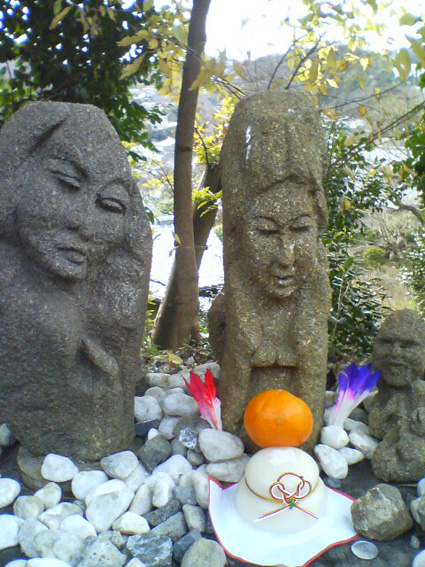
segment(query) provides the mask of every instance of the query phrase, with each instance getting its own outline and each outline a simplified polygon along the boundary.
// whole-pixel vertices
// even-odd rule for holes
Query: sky
[[[227,57],[242,60],[246,59],[249,50],[253,59],[265,55],[275,53],[283,53],[289,46],[287,32],[283,31],[281,22],[289,17],[291,21],[307,14],[306,9],[301,0],[211,0],[207,23],[207,43],[206,50],[208,54],[215,55],[218,50],[226,50]],[[405,37],[406,33],[412,33],[412,27],[400,26],[399,21],[403,6],[408,6],[407,11],[415,15],[423,15],[425,11],[425,0],[392,0],[384,14],[379,16],[381,22],[389,26],[387,33],[381,37],[371,34],[368,42],[371,48],[377,50],[389,47],[396,49],[410,45]],[[335,29],[330,31],[330,40],[339,39]]]

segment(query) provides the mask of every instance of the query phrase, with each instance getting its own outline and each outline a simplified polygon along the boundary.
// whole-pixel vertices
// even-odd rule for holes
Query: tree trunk
[[[199,341],[199,315],[198,274],[195,250],[192,214],[192,161],[195,119],[198,95],[198,89],[189,90],[199,73],[201,60],[206,39],[205,26],[210,0],[194,0],[189,25],[188,44],[184,66],[178,111],[175,146],[174,173],[174,225],[178,240],[173,273],[166,290],[163,306],[174,303],[175,316],[168,324],[163,321],[165,310],[161,307],[158,314],[157,329],[154,335],[154,342],[165,348],[173,349],[182,345],[185,340]],[[166,331],[167,339],[162,340],[164,325],[171,326]]]
[[[156,321],[153,337],[153,342],[162,348],[171,348],[171,344],[176,333],[177,313],[177,285],[176,262],[175,260],[172,270],[165,295],[160,307]],[[193,225],[195,253],[197,270],[199,269],[210,231],[213,227],[216,214],[216,208],[208,209],[209,204],[201,206],[193,205],[192,221]],[[207,169],[201,183],[201,187],[209,187],[210,193],[216,193],[220,191],[221,187],[219,175],[219,166],[214,166]]]

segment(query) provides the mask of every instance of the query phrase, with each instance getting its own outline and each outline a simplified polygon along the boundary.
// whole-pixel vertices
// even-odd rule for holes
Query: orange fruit
[[[263,448],[268,447],[296,447],[308,440],[313,428],[313,415],[308,405],[300,398],[285,390],[268,390],[258,394],[251,399],[244,412],[244,427],[251,440],[257,445]]]

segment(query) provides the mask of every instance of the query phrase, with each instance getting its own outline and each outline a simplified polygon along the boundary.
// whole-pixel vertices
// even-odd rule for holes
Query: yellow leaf
[[[387,180],[391,180],[393,177],[393,171],[390,165],[386,165],[384,169],[384,175]]]
[[[335,80],[331,79],[327,79],[327,83],[332,87],[334,88],[338,88],[338,85]]]
[[[106,16],[106,9],[102,4],[99,9],[100,10],[100,14],[104,17]]]
[[[395,59],[394,64],[400,75],[400,78],[404,81],[406,80],[410,72],[410,67],[411,63],[410,56],[407,49],[401,49],[397,55]]]
[[[363,70],[366,70],[369,64],[369,59],[367,57],[363,57],[361,58],[360,59],[360,65],[362,66]]]
[[[233,64],[233,68],[236,73],[242,78],[245,78],[246,76],[246,70],[244,66],[240,63],[238,61],[234,61]]]
[[[423,68],[424,66],[425,68],[425,48],[423,42],[419,41],[409,37],[409,42],[410,40],[412,50],[419,60]]]
[[[148,11],[152,9],[154,5],[153,0],[144,0],[143,5],[143,9],[144,11]]]
[[[338,62],[338,69],[340,72],[344,72],[348,67],[349,65],[348,61],[344,60]]]
[[[374,90],[374,95],[378,98],[380,98],[381,90],[379,87],[375,87]]]
[[[317,80],[319,71],[320,62],[319,58],[316,58],[313,62],[310,69],[309,76],[309,80],[312,84],[313,83]]]
[[[355,142],[356,138],[354,134],[353,134],[347,138],[345,142],[346,147],[347,146],[350,146]]]
[[[176,234],[178,233],[173,233],[173,237],[175,242],[176,242],[177,245],[181,245],[181,241],[178,235]]]
[[[107,12],[109,17],[112,21],[116,22],[116,18],[115,13],[113,9],[114,8],[107,8]]]
[[[335,55],[335,52],[331,49],[329,52],[327,57],[326,68],[329,70],[335,69],[337,63]]]
[[[337,114],[334,109],[324,109],[323,112],[325,115],[329,117],[333,121],[337,119]]]
[[[365,106],[361,105],[359,105],[358,108],[359,113],[361,116],[365,116],[367,114],[367,110]]]
[[[320,92],[323,96],[327,96],[327,87],[325,83],[320,83],[318,86]]]
[[[343,197],[340,202],[339,207],[342,212],[349,212],[351,208],[351,204],[347,197]],[[354,179],[354,175],[352,175],[353,181]]]
[[[199,87],[204,85],[210,80],[212,73],[213,72],[209,69],[205,68],[200,71],[200,72],[198,76],[189,88],[190,92],[191,91],[195,90],[200,88]]]
[[[54,4],[54,15],[56,16],[61,11],[62,7],[62,0],[56,0]]]
[[[183,362],[182,358],[176,355],[169,351],[167,353],[169,362],[173,364],[182,364]]]
[[[141,64],[145,56],[145,54],[143,53],[130,64],[126,66],[123,72],[120,77],[120,79],[124,79],[136,73],[140,67]]]
[[[362,77],[358,74],[357,75],[357,79],[359,86],[363,91],[364,88],[364,81]]]
[[[52,21],[50,25],[49,29],[52,30],[57,27],[57,26],[68,13],[73,7],[74,6],[67,6],[67,7],[56,15]]]

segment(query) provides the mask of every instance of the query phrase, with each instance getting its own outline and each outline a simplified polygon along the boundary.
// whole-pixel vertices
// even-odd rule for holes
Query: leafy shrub
[[[378,246],[370,246],[363,252],[362,256],[363,262],[366,267],[371,269],[375,269],[380,267],[384,265],[386,261],[386,253],[384,249]]]

